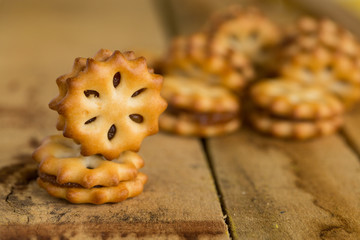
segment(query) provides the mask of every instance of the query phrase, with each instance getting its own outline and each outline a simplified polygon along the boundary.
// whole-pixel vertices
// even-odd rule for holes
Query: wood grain
[[[244,130],[238,133],[225,137],[209,140],[208,146],[217,178],[222,194],[235,239],[358,239],[360,232],[360,174],[360,165],[357,157],[340,137],[336,136],[305,142],[287,142],[265,137],[255,134],[249,130]]]

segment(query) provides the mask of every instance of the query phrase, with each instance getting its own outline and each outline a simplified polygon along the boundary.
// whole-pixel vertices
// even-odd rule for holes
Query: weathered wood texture
[[[8,159],[7,164],[1,168],[0,197],[0,209],[1,213],[0,224],[0,233],[1,239],[10,239],[26,237],[50,238],[49,237],[100,238],[105,235],[110,238],[127,237],[154,238],[160,237],[189,238],[203,237],[217,239],[227,239],[227,229],[224,222],[218,199],[199,141],[192,139],[184,139],[162,134],[148,138],[144,143],[140,153],[146,161],[146,165],[143,171],[150,177],[143,193],[137,197],[117,204],[106,204],[98,206],[90,205],[75,205],[50,196],[36,184],[36,166],[28,155],[15,155],[12,159]]]
[[[110,239],[114,238],[169,239],[229,239],[227,227],[234,239],[360,239],[360,168],[359,164],[360,146],[360,108],[348,114],[343,132],[333,136],[308,142],[287,142],[261,136],[245,128],[232,135],[206,140],[211,170],[199,140],[194,138],[185,138],[161,134],[146,139],[140,152],[147,164],[143,170],[150,177],[143,194],[118,204],[92,205],[75,205],[50,196],[36,185],[36,165],[31,159],[30,155],[41,139],[47,135],[55,133],[56,114],[48,109],[47,104],[57,93],[55,78],[71,69],[73,58],[80,56],[91,56],[100,48],[127,50],[132,49],[160,54],[166,50],[169,34],[188,34],[199,30],[213,10],[238,1],[189,1],[136,1],[58,1],[30,0],[20,1],[0,0],[0,71],[2,75],[0,82],[0,198],[0,239],[48,238],[63,239]],[[257,4],[278,21],[286,23],[301,13],[284,0],[266,1],[244,1],[248,4]],[[170,11],[160,19],[158,9]],[[225,210],[228,227],[225,223],[221,207]],[[169,16],[172,20],[169,25],[166,21]],[[220,204],[217,188],[221,194]],[[216,175],[214,180],[211,171]]]
[[[0,14],[0,70],[1,74],[0,91],[0,239],[90,239],[134,238],[149,239],[188,239],[199,238],[228,239],[227,227],[224,221],[217,193],[199,139],[187,139],[161,134],[149,138],[144,142],[140,153],[146,162],[143,171],[150,177],[141,196],[116,204],[94,205],[75,205],[50,196],[36,184],[36,165],[30,155],[41,139],[50,134],[55,134],[56,113],[48,109],[47,103],[58,94],[55,79],[60,75],[70,71],[74,58],[80,56],[92,56],[99,48],[120,49],[150,50],[155,53],[163,51],[166,47],[166,36],[150,1],[43,1],[1,1]]]
[[[249,130],[243,130],[238,133],[228,136],[209,140],[208,147],[231,226],[233,236],[237,239],[358,239],[360,235],[360,167],[359,160],[354,153],[338,135],[307,142],[287,142],[261,136],[254,133]]]
[[[360,179],[359,175],[360,171],[359,159],[360,153],[360,107],[346,115],[344,131],[337,135],[317,140],[305,142],[286,142],[264,137],[246,129],[232,135],[208,140],[207,147],[224,207],[227,214],[231,235],[234,239],[359,239],[360,235]],[[322,12],[325,1],[295,1],[295,6],[289,1],[245,1],[241,3],[260,6],[268,16],[282,24],[286,24],[292,21],[305,12],[326,15],[335,19],[348,28],[353,29],[357,22],[354,17],[344,15],[344,10],[337,11],[332,1]],[[181,1],[171,0],[177,34],[190,34],[200,30],[210,15],[220,8],[239,1]],[[295,9],[296,4],[301,5],[303,9]]]

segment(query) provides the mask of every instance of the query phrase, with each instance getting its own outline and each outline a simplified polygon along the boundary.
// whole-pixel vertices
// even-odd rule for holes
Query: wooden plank
[[[56,114],[47,107],[49,100],[57,95],[56,77],[70,70],[74,58],[80,56],[91,56],[100,48],[118,49],[123,50],[135,47],[141,50],[163,51],[165,47],[165,35],[149,0],[119,2],[114,0],[98,1],[8,1],[1,1],[0,18],[0,70],[2,77],[0,84],[0,192],[0,239],[7,239],[66,239],[70,238],[83,239],[117,239],[121,237],[128,238],[155,239],[192,239],[196,238],[227,239],[227,227],[224,221],[216,190],[199,140],[160,134],[146,139],[140,152],[145,161],[143,172],[150,178],[141,196],[116,204],[94,205],[75,205],[50,196],[36,184],[36,164],[29,156],[42,138],[55,132]]]
[[[0,210],[1,214],[0,223],[0,234],[4,240],[28,236],[36,236],[46,238],[53,236],[62,237],[70,236],[75,237],[100,237],[104,235],[114,238],[121,236],[134,237],[182,237],[186,238],[203,237],[218,239],[227,238],[227,229],[223,220],[218,198],[199,143],[196,139],[185,139],[163,134],[159,134],[147,139],[144,143],[140,152],[146,163],[146,167],[142,171],[150,177],[143,193],[137,197],[117,204],[106,204],[98,206],[88,205],[74,205],[62,200],[51,197],[35,183],[36,166],[31,159],[30,152],[24,152],[20,157],[15,151],[13,156],[0,170]],[[14,133],[21,130],[13,129]]]
[[[360,232],[360,167],[359,160],[342,139],[335,135],[327,138],[304,142],[281,141],[261,136],[248,130],[243,130],[238,133],[228,136],[209,140],[208,145],[215,172],[221,191],[231,226],[232,234],[235,239],[358,239]]]

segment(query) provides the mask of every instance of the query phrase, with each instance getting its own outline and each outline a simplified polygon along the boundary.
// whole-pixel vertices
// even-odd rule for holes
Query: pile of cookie
[[[56,129],[63,131],[63,135],[48,136],[35,151],[32,157],[39,163],[38,176],[38,184],[46,190],[50,195],[68,200],[73,203],[87,203],[100,204],[108,202],[118,202],[137,195],[141,193],[148,177],[138,170],[144,166],[144,161],[137,153],[144,138],[158,132],[158,118],[167,106],[166,102],[160,95],[163,79],[161,75],[154,74],[154,70],[148,67],[144,57],[136,57],[133,52],[110,51],[102,49],[92,58],[76,58],[73,67],[72,72],[59,77],[57,83],[59,90],[59,95],[50,102],[49,107],[59,113]]]
[[[302,17],[289,28],[281,27],[257,9],[252,7],[232,6],[211,17],[202,30],[188,37],[178,37],[173,40],[160,68],[165,80],[162,94],[169,104],[168,108],[160,118],[160,128],[166,131],[187,136],[211,137],[233,132],[246,120],[254,128],[260,132],[282,138],[305,139],[332,134],[342,126],[344,113],[360,100],[360,44],[351,33],[329,19],[317,19],[310,17]]]

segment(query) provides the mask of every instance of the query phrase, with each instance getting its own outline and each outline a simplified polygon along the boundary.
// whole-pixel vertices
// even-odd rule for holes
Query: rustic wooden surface
[[[230,135],[206,140],[178,137],[162,133],[144,140],[140,153],[145,161],[144,172],[150,177],[141,196],[117,204],[93,205],[75,205],[50,196],[36,184],[36,165],[29,155],[45,136],[55,133],[56,114],[48,109],[47,104],[57,93],[55,78],[71,69],[73,58],[80,56],[91,56],[100,48],[118,49],[122,50],[133,49],[139,52],[161,54],[165,52],[169,39],[176,34],[188,34],[200,28],[210,13],[221,6],[236,2],[232,0],[221,1],[189,0],[178,1],[148,0],[128,1],[60,1],[28,0],[20,1],[0,0],[0,152],[0,239],[166,239],[360,239],[360,106],[347,114],[344,129],[339,133],[329,137],[305,142],[294,142],[282,141],[258,135],[246,127]],[[278,5],[283,0],[272,0],[270,4],[260,4],[262,8],[272,7],[271,13],[281,22],[294,18],[304,10],[296,10],[287,15],[282,15],[291,5]]]

